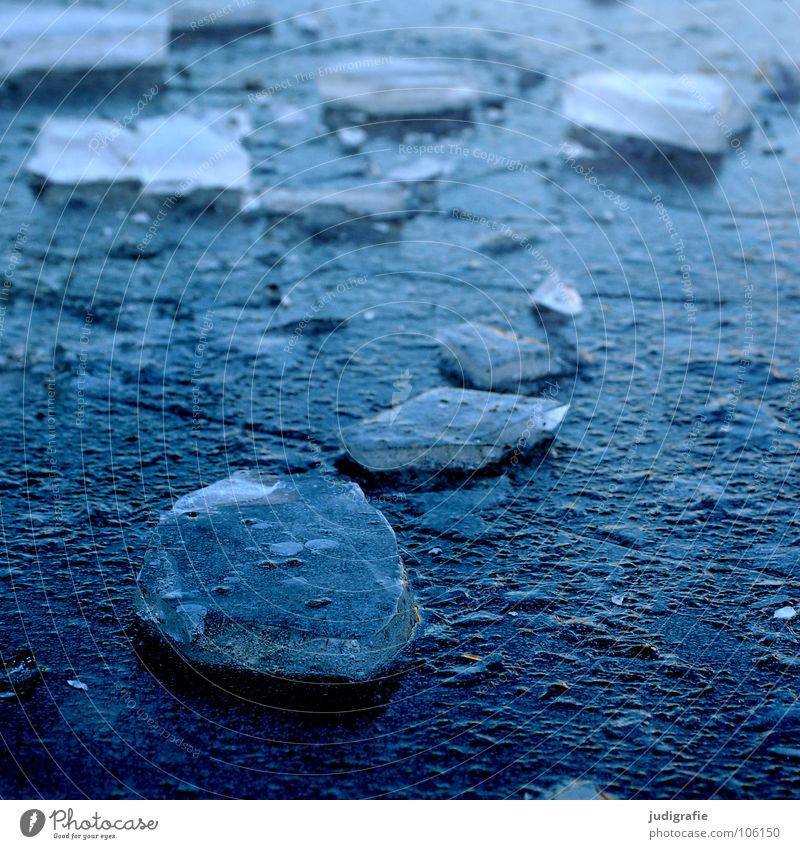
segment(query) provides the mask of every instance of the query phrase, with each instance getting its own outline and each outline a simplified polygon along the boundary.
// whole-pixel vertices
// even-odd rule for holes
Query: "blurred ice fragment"
[[[475,84],[457,63],[425,59],[400,59],[378,56],[364,56],[343,64],[333,72],[321,76],[318,83],[319,93],[325,107],[329,123],[340,125],[341,119],[350,120],[355,116],[374,121],[395,121],[417,118],[421,119],[440,118],[468,119],[479,102],[479,93]]]
[[[173,115],[147,118],[128,128],[117,122],[102,119],[52,118],[43,126],[27,167],[36,188],[43,190],[47,199],[68,200],[77,195],[83,201],[90,195],[102,200],[111,186],[128,187],[133,194],[168,199],[172,204],[191,195],[202,203],[227,203],[239,209],[250,184],[250,158],[236,138],[241,129],[231,128],[232,116],[214,112],[205,118],[177,113]]]
[[[581,296],[574,288],[564,283],[556,273],[551,273],[545,281],[540,284],[534,292],[531,299],[533,304],[536,308],[545,312],[569,318],[578,316],[582,312],[583,304]]]
[[[67,684],[71,687],[83,691],[88,691],[88,686],[84,683],[78,680],[74,679],[68,679]]]
[[[319,35],[323,27],[323,21],[319,11],[310,12],[299,14],[295,17],[290,19],[291,24],[302,34],[309,37],[314,37]]]
[[[0,6],[0,76],[13,76],[29,72],[61,71],[65,72],[140,69],[144,66],[164,66],[167,56],[167,34],[168,24],[166,16],[128,8],[106,9],[85,4],[66,7],[32,3],[26,6],[16,4]]]
[[[694,74],[675,75],[634,71],[609,71],[582,75],[567,84],[563,97],[563,111],[566,118],[576,126],[597,134],[638,139],[659,145],[669,145],[697,153],[720,154],[731,148],[731,138],[748,130],[751,122],[751,115],[721,76]]]
[[[796,617],[797,613],[794,607],[787,605],[775,611],[772,617],[779,620],[790,620]]]

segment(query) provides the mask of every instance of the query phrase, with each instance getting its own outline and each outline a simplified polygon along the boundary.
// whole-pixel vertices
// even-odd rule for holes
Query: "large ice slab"
[[[28,5],[0,5],[0,76],[13,76],[29,72],[62,71],[66,72],[114,70],[164,65],[167,55],[168,20],[166,16],[128,7],[108,9],[81,4],[68,7],[32,3]]]
[[[381,512],[370,505],[358,485],[333,483],[317,476],[266,477],[244,472],[183,497],[160,520],[137,580],[137,612],[142,623],[176,650],[190,664],[222,671],[259,673],[290,682],[369,682],[389,671],[414,632],[416,611],[393,531]]]
[[[239,207],[250,187],[250,157],[240,143],[242,124],[235,121],[233,116],[216,113],[201,117],[177,113],[173,115],[147,118],[128,128],[117,122],[100,119],[52,118],[42,128],[27,168],[37,186],[51,198],[65,200],[75,196],[84,199],[88,193],[103,198],[111,186],[128,186],[134,192],[145,196],[178,200],[189,197],[208,202],[224,201]]]
[[[342,429],[342,444],[350,458],[368,471],[379,473],[398,473],[411,472],[429,474],[444,472],[466,473],[497,464],[509,457],[516,463],[540,441],[552,439],[569,406],[551,399],[450,388],[438,388],[430,390],[399,406],[387,410],[375,417]]]
[[[751,121],[750,114],[724,79],[714,75],[690,74],[677,75],[631,71],[610,71],[582,75],[567,84],[563,96],[563,113],[576,126],[601,134],[633,138],[707,154],[721,154],[730,148],[731,139],[749,128]]]

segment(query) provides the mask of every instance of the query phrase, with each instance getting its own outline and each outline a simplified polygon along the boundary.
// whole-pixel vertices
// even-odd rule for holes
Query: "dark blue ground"
[[[259,186],[290,177],[297,183],[369,184],[403,160],[396,139],[375,135],[359,155],[347,157],[322,123],[313,82],[294,84],[275,98],[308,108],[301,124],[274,124],[271,108],[250,93],[361,53],[440,56],[481,69],[506,101],[502,114],[481,114],[474,125],[453,124],[447,140],[523,163],[524,169],[492,168],[479,156],[457,154],[435,202],[377,245],[357,233],[322,243],[285,224],[267,231],[262,221],[170,215],[145,259],[134,256],[149,223],[90,208],[61,211],[35,202],[19,167],[53,101],[1,112],[3,291],[0,469],[0,657],[31,651],[43,670],[17,698],[0,699],[0,794],[4,797],[540,797],[578,779],[616,797],[785,798],[800,790],[798,626],[771,618],[784,604],[800,605],[798,489],[798,230],[793,198],[800,179],[795,108],[769,100],[754,65],[790,39],[798,17],[787,3],[757,22],[741,4],[602,4],[574,0],[546,10],[502,3],[419,10],[418,23],[399,4],[377,3],[324,14],[316,37],[290,24],[225,47],[216,42],[177,46],[172,55],[172,80],[151,108],[168,111],[190,101],[251,109],[257,128],[250,144]],[[255,690],[248,702],[182,675],[179,663],[141,643],[132,629],[132,586],[155,514],[178,496],[242,467],[337,475],[338,427],[388,407],[399,380],[416,394],[441,383],[433,333],[464,318],[541,333],[527,295],[549,263],[584,294],[584,315],[551,339],[578,364],[555,391],[573,406],[552,450],[498,474],[422,491],[411,484],[362,482],[395,527],[422,611],[423,624],[396,680],[368,708],[320,716],[278,706]],[[626,206],[601,193],[557,155],[566,125],[557,111],[561,79],[596,65],[650,67],[655,61],[679,73],[712,65],[728,75],[755,111],[755,131],[707,182],[686,181],[664,168],[602,175]],[[452,214],[455,208],[532,235],[535,247],[499,254],[482,245],[492,227]],[[123,116],[139,92],[105,100],[97,114]],[[66,685],[75,677],[89,685],[85,693]]]

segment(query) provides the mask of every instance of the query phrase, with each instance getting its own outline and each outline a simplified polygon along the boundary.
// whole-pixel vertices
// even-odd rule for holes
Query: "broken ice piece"
[[[721,76],[694,74],[675,75],[634,71],[610,71],[585,74],[568,83],[563,94],[563,111],[566,118],[576,126],[594,133],[645,140],[656,145],[669,145],[697,153],[720,154],[731,148],[731,139],[749,128],[751,121],[750,114]]]
[[[272,677],[277,685],[293,682],[368,682],[391,670],[412,635],[416,621],[414,604],[394,532],[381,512],[371,505],[357,484],[335,482],[315,475],[277,478],[246,471],[180,498],[169,512],[163,513],[137,580],[137,614],[143,626],[173,647],[188,664],[227,673],[246,672]],[[226,586],[225,593],[214,593],[213,587]]]
[[[427,59],[400,59],[376,56],[356,59],[332,73],[321,76],[318,82],[319,94],[323,101],[327,119],[333,126],[351,122],[354,116],[376,122],[410,119],[468,119],[479,102],[479,91],[459,64]]]
[[[252,133],[254,128],[253,121],[249,113],[242,108],[224,109],[202,109],[189,107],[177,114],[193,119],[202,124],[208,129],[230,141],[239,142],[243,141]]]
[[[790,606],[784,606],[773,613],[773,618],[780,620],[790,620],[796,617],[797,613],[794,607]]]
[[[429,157],[423,157],[399,165],[389,172],[388,178],[399,182],[424,182],[433,181],[449,174],[452,170],[452,164]]]
[[[0,657],[0,699],[11,698],[26,690],[38,680],[41,670],[32,654],[28,650],[17,654],[7,659]]]
[[[32,3],[27,5],[13,4],[0,6],[0,77],[15,76],[28,72],[62,72],[140,69],[146,66],[164,66],[167,56],[167,18],[163,15],[117,8],[108,9],[74,4],[69,7]]]
[[[48,199],[67,201],[76,196],[85,201],[87,194],[98,200],[105,199],[110,187],[128,192],[132,203],[139,196],[171,200],[170,207],[182,199],[191,198],[200,203],[239,208],[250,185],[250,158],[236,137],[245,127],[233,115],[215,112],[204,118],[181,113],[144,119],[131,130],[116,122],[100,119],[52,118],[43,126],[27,168],[37,189],[43,190]]]
[[[289,19],[291,25],[304,35],[309,36],[318,36],[322,29],[323,25],[323,20],[318,10],[306,13],[301,13]]]
[[[355,224],[368,220],[398,223],[407,216],[405,195],[398,187],[381,185],[369,185],[361,187],[348,188],[333,187],[325,188],[307,187],[270,189],[253,200],[248,209],[261,209],[271,218],[295,216],[318,232],[348,224]]]
[[[186,0],[177,0],[170,5],[172,34],[184,33],[200,36],[205,35],[214,36],[222,32],[233,35],[243,35],[267,30],[272,25],[273,15],[263,0]]]
[[[542,235],[524,230],[516,230],[509,226],[504,226],[501,230],[489,234],[481,238],[478,243],[478,248],[483,254],[498,255],[515,252],[521,250],[530,250],[533,245],[543,240]]]
[[[609,800],[608,796],[593,783],[591,781],[575,780],[563,786],[550,792],[546,798],[550,799],[574,801],[605,800]]]
[[[88,685],[76,679],[68,679],[67,684],[71,687],[83,691],[88,691]]]
[[[581,313],[583,306],[582,298],[575,288],[564,283],[557,273],[551,273],[536,289],[531,298],[532,303],[536,309],[543,311],[547,314],[556,314],[565,318],[575,318]]]
[[[173,504],[172,513],[193,513],[201,510],[210,511],[218,507],[257,501],[267,503],[279,503],[289,497],[290,492],[279,480],[265,485],[260,480],[240,475],[235,475],[202,488],[180,498]]]
[[[344,149],[350,151],[358,151],[366,141],[368,137],[366,132],[360,127],[341,128],[337,133],[337,138]]]
[[[520,387],[539,381],[549,376],[563,371],[564,365],[552,355],[547,345],[535,339],[517,336],[513,333],[480,323],[466,323],[454,327],[446,328],[437,335],[441,348],[443,369],[471,388],[489,391],[519,391]]]
[[[552,400],[453,388],[431,389],[399,406],[390,408],[377,416],[344,428],[341,437],[344,449],[352,460],[363,468],[376,473],[401,472],[437,473],[445,471],[463,473],[498,464],[508,457],[514,465],[537,444],[551,439],[569,408]]]

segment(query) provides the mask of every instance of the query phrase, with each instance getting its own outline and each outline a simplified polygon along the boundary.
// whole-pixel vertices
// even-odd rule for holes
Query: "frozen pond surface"
[[[166,84],[136,113],[145,87],[106,98],[3,100],[0,139],[2,261],[0,531],[2,535],[0,657],[27,681],[18,698],[0,698],[0,795],[7,797],[541,797],[579,780],[616,797],[788,797],[800,790],[797,620],[773,615],[800,602],[798,491],[798,188],[798,109],[772,99],[756,70],[761,60],[799,58],[800,10],[795,3],[548,0],[538,4],[381,2],[343,6],[287,23],[298,4],[276,3],[272,32],[235,40],[186,38],[171,46]],[[175,657],[141,641],[134,627],[133,587],[156,517],[178,497],[253,465],[267,474],[310,472],[357,481],[394,528],[423,619],[396,675],[368,706],[319,716],[250,692],[249,701],[180,673]],[[379,189],[357,203],[385,202],[387,174],[428,157],[441,163],[439,184],[405,184],[410,218],[371,221],[315,239],[314,219],[173,209],[156,224],[158,208],[119,215],[114,208],[35,202],[23,166],[42,122],[54,112],[123,122],[197,105],[248,112],[254,188]],[[339,465],[339,430],[441,385],[439,331],[467,320],[547,341],[569,368],[550,383],[548,394],[571,407],[552,449],[470,479],[431,482],[363,478]],[[562,82],[583,73],[615,68],[722,73],[753,111],[754,130],[706,175],[563,161]],[[316,85],[320,78],[365,56],[438,58],[474,81],[481,93],[472,115],[408,133],[338,134],[326,124]],[[580,292],[584,309],[576,319],[541,325],[529,296],[554,268]],[[339,223],[326,207],[320,227]]]

